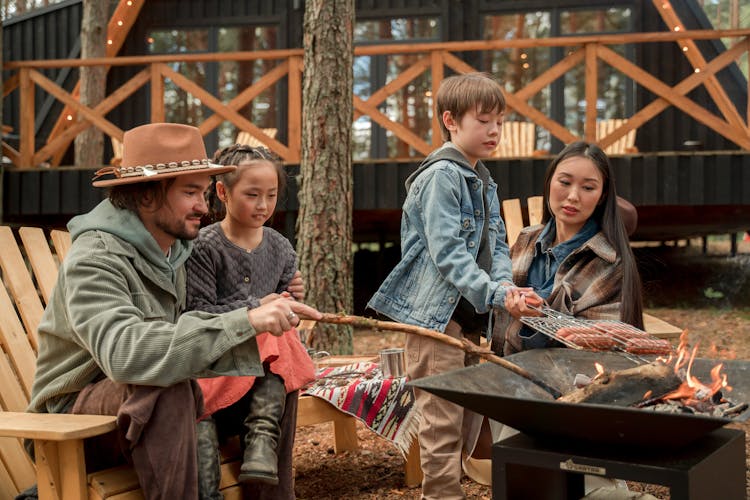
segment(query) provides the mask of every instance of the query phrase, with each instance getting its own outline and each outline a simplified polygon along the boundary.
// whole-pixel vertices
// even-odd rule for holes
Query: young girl
[[[579,141],[565,147],[548,167],[545,178],[543,225],[524,228],[511,251],[513,281],[520,286],[530,287],[555,310],[578,317],[591,319],[602,318],[618,319],[639,328],[643,328],[641,280],[621,213],[629,214],[623,199],[619,211],[614,180],[607,155],[595,144]],[[506,303],[506,311],[499,311],[492,349],[507,354],[531,348],[544,347],[549,344],[547,337],[523,326],[518,319],[520,310],[515,304],[523,304],[522,296],[513,290]]]
[[[267,149],[235,145],[216,152],[213,162],[224,165],[237,165],[236,171],[218,177],[214,187],[215,195],[225,208],[225,214],[221,220],[202,229],[186,267],[188,272],[188,308],[213,312],[232,310],[243,306],[254,308],[280,295],[291,294],[298,300],[303,299],[304,287],[296,266],[296,254],[289,241],[279,233],[264,225],[274,213],[278,197],[285,185],[285,173],[279,161]],[[262,497],[262,490],[270,498],[293,498],[291,462],[296,419],[297,389],[314,378],[313,365],[296,332],[292,330],[278,338],[262,334],[257,337],[259,350],[265,371],[254,377],[222,377],[199,380],[204,396],[207,413],[212,414],[220,435],[244,434],[244,456],[239,478],[241,482],[264,483],[278,487],[261,489],[254,497]],[[282,460],[277,459],[277,449]]]

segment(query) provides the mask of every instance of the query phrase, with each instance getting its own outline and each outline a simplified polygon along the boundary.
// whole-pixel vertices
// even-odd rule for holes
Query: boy
[[[408,193],[403,208],[401,231],[402,258],[369,302],[368,306],[393,320],[437,330],[457,338],[467,338],[478,343],[481,332],[488,323],[487,313],[494,307],[504,307],[506,291],[513,286],[511,268],[504,224],[500,216],[497,187],[480,158],[489,156],[498,145],[505,106],[501,85],[489,75],[481,72],[445,78],[436,94],[437,111],[445,144],[428,156],[406,183]],[[416,402],[422,414],[419,436],[423,481],[422,499],[461,499],[465,496],[460,486],[463,414],[461,407],[419,390],[415,390]],[[407,374],[411,380],[464,367],[466,363],[463,352],[440,342],[420,336],[406,336]],[[530,289],[522,289],[529,293],[528,302],[542,303]]]

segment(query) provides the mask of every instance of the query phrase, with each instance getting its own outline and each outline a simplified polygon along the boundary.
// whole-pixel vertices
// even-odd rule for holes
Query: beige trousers
[[[462,474],[462,449],[464,441],[463,428],[466,422],[473,418],[473,413],[467,411],[472,417],[464,417],[465,412],[464,408],[425,391],[415,389],[415,402],[422,415],[418,434],[422,470],[424,474],[422,484],[422,498],[446,500],[464,499],[465,495],[460,484]],[[412,380],[461,368],[477,362],[473,357],[467,357],[463,351],[439,341],[418,335],[406,335],[407,376]],[[464,334],[456,322],[450,321],[444,333],[455,338],[463,338]],[[478,343],[478,335],[467,336],[471,340]]]

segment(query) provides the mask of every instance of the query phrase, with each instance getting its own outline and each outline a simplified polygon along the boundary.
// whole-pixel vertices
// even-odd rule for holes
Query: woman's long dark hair
[[[634,255],[632,251],[626,229],[617,207],[617,196],[615,182],[608,157],[597,144],[579,141],[570,144],[564,148],[550,164],[545,174],[543,212],[542,222],[545,223],[553,217],[549,207],[549,196],[552,179],[558,165],[563,161],[572,157],[583,157],[591,160],[603,177],[603,187],[602,194],[603,198],[597,206],[592,216],[599,224],[606,238],[616,251],[621,260],[623,272],[623,280],[621,292],[621,307],[620,320],[643,329],[643,305],[641,280]]]
[[[224,165],[234,165],[239,166],[241,163],[256,160],[268,161],[273,164],[276,170],[278,179],[278,195],[280,199],[285,190],[287,181],[286,173],[279,157],[265,147],[256,147],[240,144],[235,144],[215,151],[212,161],[217,164]],[[211,184],[207,193],[207,201],[209,209],[207,224],[223,219],[226,211],[216,192],[216,181],[222,181],[229,191],[233,188],[240,176],[243,167],[239,167],[235,171],[219,175]]]

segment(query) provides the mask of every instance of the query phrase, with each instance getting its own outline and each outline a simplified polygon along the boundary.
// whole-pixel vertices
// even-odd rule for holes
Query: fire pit
[[[581,403],[567,403],[554,400],[550,394],[530,381],[494,364],[486,363],[410,382],[415,387],[428,391],[478,413],[513,427],[530,436],[639,447],[681,447],[730,422],[750,418],[750,409],[733,418],[728,418],[682,413],[671,413],[608,405]],[[506,359],[535,374],[545,382],[565,394],[574,389],[573,382],[577,373],[595,377],[595,362],[602,364],[609,370],[621,370],[635,366],[632,361],[616,353],[580,351],[571,349],[537,349],[514,354]],[[727,396],[737,402],[750,402],[750,361],[724,361],[724,370],[733,389]],[[717,360],[699,359],[694,360],[692,373],[700,379],[710,378],[710,370],[717,364]]]
[[[584,496],[584,474],[668,486],[672,499],[745,498],[745,465],[744,432],[732,429],[721,429],[726,423],[750,418],[750,409],[732,418],[665,412],[610,405],[558,401],[538,385],[496,364],[485,363],[479,365],[409,382],[415,387],[428,391],[483,415],[518,429],[521,433],[494,444],[492,450],[492,489],[495,500],[527,498],[550,500],[578,499]],[[571,393],[576,374],[595,376],[597,361],[609,371],[624,370],[635,366],[633,361],[617,353],[593,352],[570,349],[538,349],[511,355],[507,359],[534,374],[545,383],[565,394]],[[734,390],[726,394],[735,404],[750,401],[750,361],[725,361],[723,370]],[[691,369],[692,375],[706,381],[717,360],[695,359]]]

